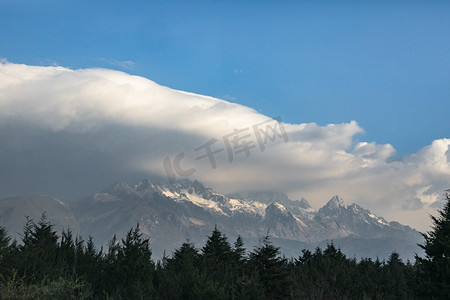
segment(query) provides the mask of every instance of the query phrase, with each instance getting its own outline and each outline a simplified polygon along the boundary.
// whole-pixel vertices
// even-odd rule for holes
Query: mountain
[[[101,192],[69,205],[48,197],[25,197],[27,201],[0,200],[1,224],[8,229],[20,219],[17,212],[39,215],[44,211],[52,215],[51,221],[65,227],[70,226],[84,237],[92,235],[97,244],[105,246],[115,233],[119,238],[138,223],[144,235],[149,237],[155,257],[161,257],[164,251],[172,251],[188,239],[199,246],[203,245],[207,237],[215,226],[228,236],[232,243],[240,234],[244,239],[247,250],[251,250],[268,233],[286,256],[298,256],[303,248],[311,249],[332,242],[342,249],[347,255],[354,256],[386,257],[393,251],[399,252],[403,257],[412,259],[415,252],[421,253],[417,243],[421,241],[421,236],[416,230],[395,222],[388,222],[356,204],[346,205],[342,199],[337,196],[332,197],[328,203],[317,211],[313,209],[306,199],[292,200],[284,193],[276,191],[249,191],[224,195],[206,187],[196,180],[184,180],[173,183],[153,183],[148,180],[144,180],[132,186],[122,182],[118,182]]]
[[[36,196],[24,196],[7,198],[0,200],[0,225],[7,228],[9,234],[18,237],[23,231],[23,227],[26,221],[26,217],[30,217],[33,221],[38,222],[44,212],[49,221],[53,224],[56,224],[55,228],[59,233],[64,229],[71,228],[74,232],[79,232],[79,225],[70,207],[61,201],[52,197],[41,195]]]

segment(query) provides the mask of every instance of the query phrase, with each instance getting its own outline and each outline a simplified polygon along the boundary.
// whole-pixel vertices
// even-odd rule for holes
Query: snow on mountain
[[[216,192],[210,188],[205,188],[201,183],[196,180],[192,182],[188,180],[183,180],[173,184],[163,185],[154,188],[165,196],[172,199],[177,202],[188,202],[215,214],[220,214],[224,216],[231,217],[236,213],[240,213],[258,215],[263,215],[267,205],[256,201],[245,201],[238,199],[229,198]]]
[[[256,206],[264,207],[273,203],[278,203],[282,205],[289,211],[294,215],[303,218],[313,218],[314,211],[307,200],[303,198],[300,200],[291,200],[285,193],[277,191],[246,191],[244,192],[240,192],[229,194],[228,197],[236,198],[246,202],[252,202]]]
[[[285,193],[274,191],[250,191],[224,195],[204,186],[198,181],[182,180],[172,184],[151,182],[147,180],[143,180],[132,186],[122,182],[117,182],[105,190],[72,204],[69,210],[78,224],[80,233],[84,236],[92,235],[99,245],[105,245],[113,235],[122,236],[138,223],[143,234],[150,237],[152,248],[156,256],[161,256],[164,250],[173,250],[187,239],[201,245],[216,225],[232,239],[240,235],[250,243],[249,250],[258,243],[259,239],[269,233],[279,244],[286,255],[295,255],[300,242],[304,247],[317,245],[327,240],[342,241],[343,249],[350,243],[353,247],[350,254],[364,256],[365,250],[360,244],[361,239],[378,240],[380,253],[386,250],[383,245],[396,245],[402,249],[390,249],[401,252],[403,248],[412,257],[412,249],[416,250],[416,243],[420,241],[420,233],[396,222],[388,222],[356,204],[346,205],[341,197],[333,196],[329,202],[317,211],[313,209],[306,199],[292,200]],[[44,204],[42,210],[47,210]]]

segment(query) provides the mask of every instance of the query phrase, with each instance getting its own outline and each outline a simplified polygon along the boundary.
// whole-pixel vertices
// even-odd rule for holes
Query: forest
[[[153,261],[149,240],[143,237],[138,225],[130,230],[123,239],[112,238],[105,249],[97,249],[91,237],[86,240],[68,230],[59,235],[44,214],[37,223],[27,217],[20,242],[12,241],[5,229],[0,226],[0,299],[447,299],[450,294],[450,198],[448,195],[445,205],[432,220],[433,224],[431,231],[423,234],[425,241],[422,247],[427,255],[423,258],[416,256],[415,262],[405,261],[394,251],[387,260],[358,259],[347,257],[331,243],[326,248],[313,251],[299,249],[298,257],[286,258],[281,255],[280,248],[272,243],[269,236],[265,237],[257,247],[248,251],[240,237],[231,242],[215,227],[203,248],[198,248],[187,240],[169,256],[164,256],[161,260]]]

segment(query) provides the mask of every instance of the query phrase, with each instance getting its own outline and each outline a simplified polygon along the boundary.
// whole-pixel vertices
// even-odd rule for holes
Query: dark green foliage
[[[235,243],[234,244],[234,251],[237,256],[238,259],[241,263],[245,258],[245,253],[246,251],[244,247],[244,243],[242,238],[240,237],[242,236],[238,236],[238,237]]]
[[[201,261],[201,271],[214,281],[220,284],[227,291],[230,298],[235,298],[237,293],[237,281],[239,273],[238,267],[239,263],[239,254],[236,254],[228,242],[226,237],[216,228],[215,228],[202,250]]]
[[[425,258],[416,257],[418,265],[418,272],[419,278],[417,284],[418,294],[429,299],[448,299],[450,292],[450,190],[446,190],[446,202],[443,208],[438,211],[439,217],[430,216],[433,222],[432,230],[424,234],[425,242],[421,247],[425,250],[426,256]]]
[[[313,254],[307,250],[303,251],[301,256],[296,261],[296,287],[295,294],[300,298],[305,298],[309,295],[313,295],[314,298],[322,299],[344,299],[351,298],[356,294],[357,282],[355,279],[357,274],[357,264],[355,260],[347,259],[343,253],[332,244],[329,244],[323,252],[319,247]]]
[[[405,267],[400,258],[398,253],[393,252],[390,256],[387,263],[385,267],[385,285],[384,285],[389,292],[392,299],[407,299],[407,286],[404,271],[405,273]]]
[[[142,233],[139,232],[139,227],[137,224],[136,228],[129,231],[125,239],[122,239],[122,245],[119,249],[117,258],[119,267],[118,273],[116,274],[119,279],[119,284],[120,294],[125,295],[131,299],[139,299],[143,298],[147,299],[154,293],[153,280],[155,266],[151,258],[151,251],[149,247],[149,239],[142,239]]]
[[[291,294],[291,284],[288,269],[288,263],[286,259],[280,257],[280,248],[273,245],[267,235],[263,240],[262,245],[258,247],[250,254],[249,263],[251,270],[255,271],[264,288],[265,299],[287,299]]]
[[[34,284],[25,284],[23,280],[13,277],[4,282],[0,286],[0,299],[18,299],[22,300],[27,299],[31,300],[40,299],[71,299],[75,300],[82,299],[92,299],[93,295],[88,286],[85,282],[78,280],[69,280],[61,278],[54,280],[41,282]]]
[[[200,255],[194,245],[186,241],[182,246],[173,253],[172,258],[163,258],[163,267],[160,266],[159,289],[159,299],[227,299],[224,289],[215,279],[200,271],[199,266],[201,259]]]
[[[24,227],[24,231],[22,241],[22,245],[19,246],[19,251],[21,254],[22,259],[18,265],[19,275],[28,275],[25,277],[31,281],[29,282],[36,282],[42,279],[56,279],[60,275],[57,269],[58,243],[58,237],[56,232],[46,218],[45,214],[43,214],[39,222],[35,223],[28,219]]]
[[[409,262],[404,263],[396,252],[392,253],[387,261],[348,258],[331,243],[323,250],[318,247],[315,251],[303,250],[297,259],[288,260],[280,255],[280,249],[272,244],[268,236],[263,239],[261,244],[247,255],[242,238],[238,237],[232,247],[227,238],[215,227],[202,249],[198,250],[192,243],[184,242],[170,257],[166,256],[155,264],[152,259],[149,240],[144,238],[138,226],[130,230],[124,238],[119,240],[114,236],[108,244],[106,251],[96,249],[91,236],[86,241],[79,237],[74,237],[69,228],[58,235],[44,215],[37,224],[26,218],[21,243],[12,242],[4,228],[0,227],[0,299],[234,299],[412,299],[447,299],[450,292],[450,244],[450,198],[438,217],[433,219],[434,225],[433,230],[425,235],[425,242],[422,246],[426,253],[426,258],[417,258],[414,265]]]
[[[4,276],[6,275],[10,275],[9,263],[11,262],[13,249],[15,248],[15,244],[11,245],[10,244],[10,240],[11,240],[7,233],[7,232],[4,228],[0,226],[0,274]]]
[[[7,232],[4,228],[0,226],[0,260],[3,259],[4,252],[8,249],[10,242],[10,238],[7,233]]]

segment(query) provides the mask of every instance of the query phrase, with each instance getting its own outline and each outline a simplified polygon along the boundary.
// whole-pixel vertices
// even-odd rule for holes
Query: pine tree
[[[420,281],[420,287],[419,291],[420,295],[432,299],[447,299],[450,294],[450,190],[446,190],[446,202],[443,208],[438,211],[439,217],[430,216],[433,222],[432,230],[426,233],[422,234],[425,240],[424,244],[419,246],[425,250],[426,258],[415,257],[418,262]]]
[[[10,238],[7,233],[7,232],[4,228],[0,226],[0,280],[2,279],[1,277],[6,276],[9,271],[10,267],[9,263],[10,255]]]
[[[75,243],[73,237],[72,232],[69,228],[67,231],[63,231],[62,233],[58,251],[58,262],[61,272],[65,278],[76,278],[76,272],[77,254],[75,248]]]
[[[82,252],[78,254],[78,258],[77,273],[80,277],[91,285],[94,293],[98,295],[102,294],[103,285],[102,284],[102,273],[104,266],[104,262],[103,249],[97,250],[94,244],[92,236],[90,236],[82,249]]]
[[[120,247],[115,234],[112,239],[108,243],[107,247],[108,249],[104,256],[102,260],[101,267],[101,273],[100,277],[101,279],[99,283],[98,289],[107,294],[108,297],[119,298],[120,294],[121,278],[117,275],[121,273],[121,267],[119,263],[118,255]]]
[[[388,292],[391,299],[407,299],[407,286],[404,271],[405,267],[403,263],[400,258],[399,253],[393,252],[390,256],[385,267],[386,271],[385,275],[386,277],[386,284],[384,285]]]
[[[196,295],[194,292],[194,288],[200,280],[200,276],[198,267],[199,263],[199,255],[198,251],[192,243],[186,242],[182,244],[182,246],[173,253],[172,258],[168,259],[167,266],[167,270],[174,275],[172,278],[166,278],[175,282],[170,284],[176,284],[176,288],[172,290],[166,290],[165,293],[172,293],[173,297],[177,291],[176,298],[181,299],[195,299]],[[171,297],[162,297],[165,298],[173,298]]]
[[[210,277],[217,281],[222,285],[226,287],[227,290],[230,290],[233,283],[232,280],[233,274],[232,274],[234,266],[236,263],[235,256],[232,248],[228,242],[226,236],[224,235],[215,227],[211,235],[202,249],[201,261],[202,271],[206,273]]]
[[[1,254],[2,254],[1,250],[2,251],[8,247],[11,239],[8,235],[8,234],[5,228],[1,226],[0,225],[0,256]],[[1,255],[0,258],[0,259],[2,258]]]
[[[47,219],[44,212],[40,220],[37,224],[28,218],[24,227],[24,231],[22,239],[22,244],[19,248],[22,261],[20,268],[21,274],[27,276],[27,278],[33,282],[40,281],[46,279],[54,279],[60,277],[61,273],[57,266],[58,236],[51,223]]]
[[[130,230],[122,241],[122,246],[118,252],[118,259],[120,267],[120,274],[117,275],[121,278],[120,284],[122,289],[121,293],[131,299],[136,299],[151,298],[154,291],[153,282],[154,270],[155,266],[151,258],[152,253],[149,246],[149,239],[143,238],[138,225],[133,229]]]
[[[253,268],[257,273],[264,288],[265,299],[285,299],[291,297],[291,282],[287,267],[288,261],[280,256],[280,248],[273,245],[268,236],[263,239],[261,246],[256,247],[254,251],[250,253],[249,263],[251,268]]]
[[[172,257],[163,262],[164,270],[159,279],[160,283],[159,288],[159,295],[161,299],[225,299],[227,298],[223,287],[216,281],[205,273],[201,274],[198,267],[201,258],[198,251],[192,243],[186,242],[173,253]]]
[[[234,244],[234,251],[236,254],[240,262],[244,261],[246,253],[245,255],[246,250],[244,247],[244,243],[242,237],[239,235],[237,238],[236,242]]]

